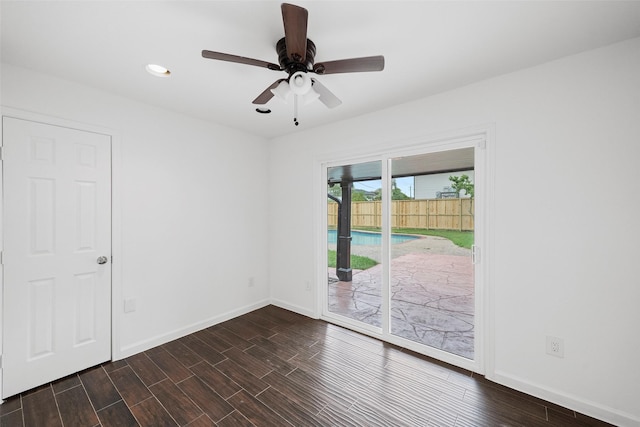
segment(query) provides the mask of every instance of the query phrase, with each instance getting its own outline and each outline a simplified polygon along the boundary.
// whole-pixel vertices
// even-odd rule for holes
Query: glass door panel
[[[398,158],[391,160],[391,217],[392,237],[390,241],[390,280],[389,284],[390,334],[473,360],[474,356],[474,309],[475,305],[474,288],[474,266],[472,262],[471,249],[474,237],[473,161],[474,148],[455,150]],[[413,179],[412,195],[406,193],[398,184],[401,176],[406,180],[408,171]],[[447,165],[458,165],[454,169]]]
[[[330,314],[338,315],[376,327],[381,327],[382,319],[382,269],[381,216],[381,161],[375,161],[327,168],[327,213],[328,279],[327,309]]]

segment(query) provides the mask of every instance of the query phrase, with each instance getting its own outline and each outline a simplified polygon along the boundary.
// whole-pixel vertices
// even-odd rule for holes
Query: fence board
[[[473,231],[474,227],[474,200],[469,198],[457,198],[453,199],[396,200],[392,201],[392,209],[391,226],[395,228],[415,228]],[[381,227],[381,201],[370,201],[368,202],[352,202],[352,227]],[[338,211],[338,206],[336,202],[328,201],[328,227],[337,227]]]

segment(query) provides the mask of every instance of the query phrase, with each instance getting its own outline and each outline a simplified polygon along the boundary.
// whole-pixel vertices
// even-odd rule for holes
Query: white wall
[[[314,235],[321,213],[314,212],[320,205],[308,190],[319,184],[317,160],[338,157],[347,152],[364,154],[385,144],[390,149],[408,140],[485,124],[495,124],[495,137],[488,147],[492,199],[488,208],[488,244],[484,257],[489,269],[489,324],[487,348],[487,376],[497,381],[620,425],[640,425],[640,372],[637,352],[640,348],[640,281],[635,263],[640,258],[637,196],[640,186],[640,38],[492,79],[405,105],[272,141],[270,181],[276,190],[286,180],[289,192],[303,198],[270,205],[270,279],[272,296],[275,302],[304,313],[317,314],[316,293],[305,290],[304,281],[315,281]],[[562,360],[545,354],[546,335],[564,338],[565,356]],[[548,191],[562,183],[566,191]]]
[[[2,66],[2,105],[111,129],[116,133],[117,150],[114,154],[114,183],[116,234],[113,239],[122,243],[114,248],[114,286],[119,297],[136,299],[137,311],[122,314],[122,300],[114,300],[118,317],[116,357],[129,355],[268,303],[267,225],[266,210],[267,205],[268,142],[261,138],[131,101],[80,85],[6,65]],[[249,276],[254,278],[254,287],[248,287]]]

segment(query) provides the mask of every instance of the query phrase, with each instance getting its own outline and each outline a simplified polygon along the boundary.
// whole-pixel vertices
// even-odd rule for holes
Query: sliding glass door
[[[383,340],[477,371],[479,300],[476,281],[479,266],[475,261],[477,233],[476,203],[479,184],[477,139],[468,141],[384,155],[365,161],[347,161],[323,165],[326,193],[323,251],[327,253],[325,267],[322,314],[326,320],[378,337]]]
[[[393,238],[390,247],[390,333],[398,337],[470,359],[474,360],[475,298],[474,270],[471,255],[474,239],[473,206],[474,172],[473,168],[474,148],[396,158],[391,161],[391,175],[395,181],[409,172],[414,184],[413,197],[404,197],[404,193],[393,187],[391,204],[391,232],[417,237],[404,242],[394,243]]]
[[[369,326],[380,328],[382,320],[382,247],[380,215],[381,161],[368,162],[329,167],[327,171],[327,244],[328,252],[327,309],[330,313],[342,316]]]

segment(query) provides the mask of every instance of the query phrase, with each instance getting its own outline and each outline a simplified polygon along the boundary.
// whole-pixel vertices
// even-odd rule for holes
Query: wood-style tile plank
[[[485,387],[481,391],[480,389],[472,390],[466,390],[463,400],[473,402],[475,406],[503,406],[506,408],[513,408],[514,411],[521,411],[542,419],[547,419],[547,412],[544,406],[516,394],[509,392],[505,389],[501,389],[489,387]]]
[[[335,403],[348,404],[354,402],[358,399],[359,390],[352,390],[337,383],[332,379],[321,376],[317,376],[301,369],[297,369],[288,375],[287,379],[305,387],[309,390],[314,390],[317,395],[322,395],[328,404],[337,404]]]
[[[243,318],[242,316],[222,323],[222,326],[230,330],[242,338],[249,340],[255,337],[260,337],[267,338],[274,334],[274,332],[257,324]]]
[[[292,424],[301,427],[322,427],[323,424],[315,417],[317,413],[310,413],[305,411],[293,401],[283,394],[273,388],[269,388],[255,397],[269,408],[273,410]]]
[[[22,407],[20,394],[7,399],[4,403],[0,405],[0,416],[8,414],[17,410],[21,410]]]
[[[376,379],[367,388],[360,387],[352,391],[358,395],[356,406],[375,408],[382,414],[391,419],[414,425],[426,425],[435,420],[439,420],[445,424],[453,426],[456,419],[456,415],[441,408],[437,403],[441,394],[416,382],[409,384],[402,381],[396,381],[392,378]]]
[[[326,406],[329,400],[322,391],[297,382],[274,371],[267,375],[264,379],[272,387],[285,395],[299,406],[306,412],[311,413],[318,413]]]
[[[20,427],[24,426],[23,414],[22,410],[15,410],[15,411],[7,413],[1,416],[0,417],[0,427]]]
[[[191,376],[193,373],[179,362],[168,352],[161,347],[157,347],[155,352],[148,352],[148,356],[151,360],[157,366],[175,383],[179,382]]]
[[[41,425],[49,427],[53,427],[62,426],[62,423],[53,392],[52,387],[49,385],[33,393],[26,395],[22,399],[24,422],[26,426],[34,426]]]
[[[221,420],[216,424],[219,427],[254,427],[256,426],[252,423],[238,411],[235,410],[227,416]]]
[[[107,362],[102,365],[106,372],[109,373],[115,370],[119,369],[128,365],[125,359],[116,361],[112,362]]]
[[[219,337],[230,344],[234,347],[239,349],[244,350],[254,345],[254,344],[247,340],[239,336],[230,330],[223,327],[219,327],[217,328],[213,327],[207,330],[214,335]]]
[[[612,425],[603,421],[598,420],[579,414],[574,413],[567,410],[558,410],[555,408],[550,408],[548,411],[548,419],[550,424],[555,426],[572,427],[612,427]]]
[[[109,376],[127,405],[130,407],[138,403],[151,397],[151,393],[147,387],[142,382],[129,365],[110,373]]]
[[[195,375],[223,398],[227,399],[234,394],[241,390],[241,386],[225,375],[217,369],[206,362],[202,362],[192,367],[191,370]]]
[[[202,341],[218,352],[222,353],[234,346],[228,342],[221,337],[210,332],[206,329],[193,333],[192,336]]]
[[[113,385],[107,374],[101,366],[98,366],[84,371],[79,374],[80,379],[92,403],[95,410],[98,411],[122,399],[120,395]]]
[[[279,373],[285,376],[297,368],[296,364],[289,362],[284,360],[272,353],[259,346],[252,344],[252,347],[246,349],[245,353],[249,354],[255,358],[261,361]]]
[[[188,424],[187,423],[187,427],[215,427],[220,425],[222,424],[217,424],[212,421],[206,414],[204,414],[199,417]],[[240,426],[241,424],[240,423],[236,424],[236,425]]]
[[[203,415],[203,411],[194,404],[174,383],[169,380],[165,380],[150,387],[151,392],[155,395],[158,400],[175,420],[181,425],[185,425],[193,421]]]
[[[250,340],[256,345],[276,355],[282,359],[287,361],[291,359],[296,356],[298,352],[286,346],[275,343],[266,338],[262,337],[255,337]]]
[[[55,394],[59,393],[66,390],[77,386],[81,384],[80,380],[77,374],[74,374],[52,382],[52,386]]]
[[[137,427],[139,425],[132,413],[123,400],[120,400],[114,404],[96,412],[101,423],[102,427]]]
[[[177,360],[183,365],[188,368],[189,368],[196,364],[201,362],[203,359],[192,351],[178,340],[175,340],[170,342],[163,345],[162,347],[166,350]]]
[[[236,348],[232,348],[224,352],[224,355],[229,359],[233,361],[258,378],[260,378],[267,374],[273,370],[269,365],[241,350]]]
[[[373,368],[369,366],[359,367],[351,365],[335,355],[331,355],[322,351],[310,359],[299,359],[297,355],[291,362],[295,364],[301,369],[306,372],[327,379],[331,379],[336,385],[344,387],[351,383],[356,383],[360,384],[364,387],[376,378],[374,374],[370,372]]]
[[[234,408],[215,392],[198,378],[193,376],[176,385],[203,411],[215,422],[220,420],[232,412]]]
[[[211,364],[214,365],[226,359],[226,356],[217,351],[202,341],[192,336],[181,338],[181,342],[188,348],[202,358],[202,359]]]
[[[98,418],[83,387],[79,385],[61,392],[55,395],[62,421],[65,426],[84,426],[91,427],[99,424]]]
[[[254,396],[268,388],[269,384],[259,378],[246,370],[239,364],[229,359],[219,363],[214,367],[217,369],[235,382],[252,395]]]
[[[227,401],[256,426],[294,426],[271,409],[245,391],[243,390],[233,396]]]
[[[328,426],[355,427],[369,426],[370,424],[366,419],[359,417],[356,413],[347,411],[349,410],[346,408],[341,405],[334,405],[332,406],[326,406],[316,417],[323,425]]]
[[[150,386],[167,378],[167,376],[156,364],[151,361],[145,353],[139,353],[126,359],[128,364],[138,376],[146,386]]]
[[[165,427],[174,426],[178,426],[178,424],[169,414],[155,397],[151,397],[130,408],[131,412],[135,417],[141,427],[157,427],[161,426]]]

